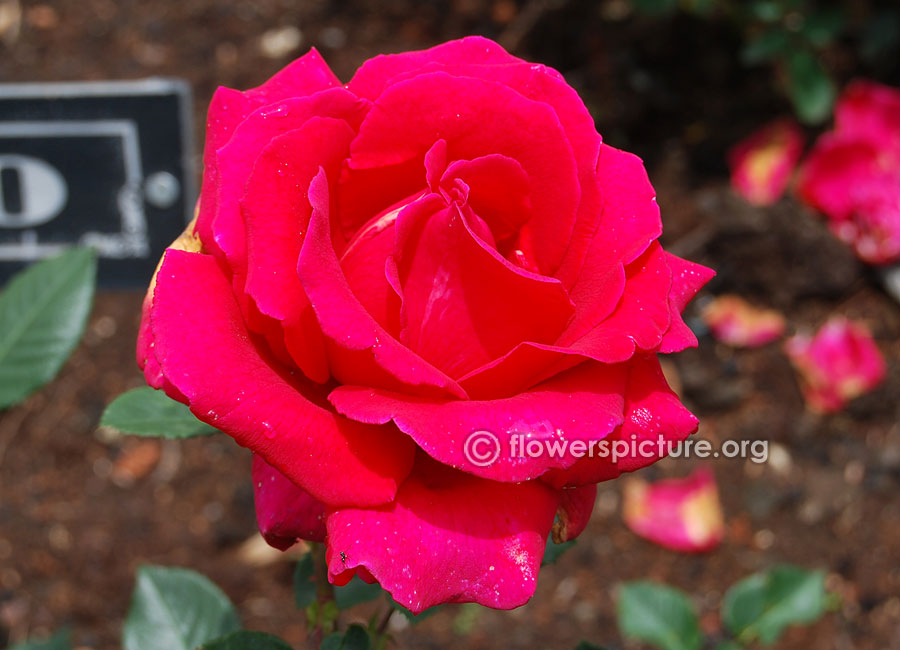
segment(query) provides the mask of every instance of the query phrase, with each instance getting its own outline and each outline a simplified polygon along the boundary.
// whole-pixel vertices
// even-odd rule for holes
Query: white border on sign
[[[80,97],[124,97],[162,95],[173,93],[178,96],[183,154],[182,163],[184,172],[183,189],[185,200],[185,224],[189,223],[194,217],[194,201],[197,195],[196,175],[197,163],[194,152],[192,100],[190,84],[183,79],[164,77],[152,77],[144,79],[129,80],[0,83],[0,101],[7,99],[46,99]]]
[[[147,222],[143,207],[142,189],[143,177],[139,142],[136,122],[129,120],[61,120],[57,121],[22,121],[0,122],[0,137],[121,137],[123,145],[123,158],[125,169],[125,184],[120,190],[117,199],[121,220],[121,233],[86,232],[82,236],[80,243],[94,248],[103,257],[120,259],[127,258],[144,258],[150,254],[150,247]],[[34,230],[24,230],[19,244],[0,244],[0,261],[26,261],[57,254],[66,248],[68,244],[40,243]]]

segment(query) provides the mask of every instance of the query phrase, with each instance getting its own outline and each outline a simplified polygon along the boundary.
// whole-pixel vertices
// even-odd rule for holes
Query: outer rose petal
[[[630,371],[625,390],[625,423],[601,442],[608,444],[607,453],[583,458],[568,470],[550,470],[540,479],[555,487],[580,486],[616,478],[623,472],[631,472],[651,464],[668,454],[670,445],[680,442],[697,430],[698,420],[683,406],[675,393],[669,388],[655,355],[636,356],[628,363]]]
[[[669,304],[671,321],[669,329],[664,335],[660,345],[659,352],[664,353],[671,353],[680,351],[689,347],[696,347],[698,343],[697,338],[684,322],[681,316],[683,311],[703,286],[707,284],[716,274],[713,270],[666,253],[666,262],[672,272],[673,282],[669,295]]]
[[[389,428],[378,428],[355,423],[313,403],[308,397],[316,388],[276,363],[255,346],[244,325],[229,284],[211,256],[168,249],[158,274],[150,314],[155,353],[167,381],[179,392],[169,396],[186,401],[196,416],[234,437],[238,443],[254,451],[314,497],[330,505],[383,503],[390,500],[412,466],[414,446],[405,436]]]
[[[603,323],[567,347],[560,344],[549,346],[529,342],[521,344],[502,357],[466,375],[460,381],[469,395],[477,399],[482,397],[515,394],[586,359],[595,359],[609,362],[628,358],[634,351],[634,344],[629,342],[629,338],[636,336],[651,348],[666,320],[661,309],[654,312],[654,319],[643,323],[643,327],[627,335],[624,327],[614,346],[604,346],[597,343],[607,324]],[[694,296],[715,274],[712,270],[663,252],[662,260],[671,271],[672,283],[668,297],[668,327],[659,340],[658,351],[664,353],[676,352],[697,345],[697,339],[679,315]],[[625,284],[624,269],[613,270],[607,277],[595,276],[590,284],[580,282],[582,301],[576,301],[576,314],[566,333],[570,335],[576,322],[583,324],[591,322],[588,305],[592,304],[596,314],[604,314],[603,309],[613,309],[601,302],[603,295],[620,294]],[[650,276],[649,280],[657,285],[657,292],[662,292],[664,285],[659,277]],[[634,304],[624,302],[615,309],[629,310],[635,314]],[[585,287],[592,285],[592,293],[598,297],[593,300]],[[646,291],[650,284],[644,282],[640,285]],[[582,276],[590,271],[586,266]],[[639,291],[635,286],[626,289]],[[652,330],[655,321],[656,335]]]
[[[697,274],[673,287],[672,273],[667,262],[669,257],[656,242],[643,256],[633,262],[626,271],[611,269],[610,276],[597,278],[594,290],[598,300],[606,300],[603,292],[614,292],[624,285],[624,294],[610,315],[599,323],[587,319],[589,310],[573,296],[576,306],[576,314],[558,342],[550,346],[527,341],[517,346],[504,356],[464,376],[460,381],[471,396],[486,396],[514,394],[586,359],[592,359],[606,363],[620,363],[628,360],[639,350],[654,351],[664,345],[675,347],[674,343],[695,344],[696,339],[685,334],[681,328],[686,328],[673,309],[700,281],[705,282],[707,268],[698,265],[689,275]]]
[[[448,42],[426,50],[406,52],[397,54],[380,55],[366,61],[357,71],[346,87],[359,96],[374,100],[381,95],[396,77],[415,71],[431,63],[446,64],[474,64],[495,65],[513,63],[523,63],[522,60],[509,54],[496,42],[477,36],[472,36]]]
[[[285,550],[293,545],[300,539],[322,543],[325,539],[325,506],[293,483],[280,472],[267,463],[261,456],[253,454],[252,474],[257,522],[263,538],[272,546],[280,550]]]
[[[791,119],[779,119],[759,129],[737,144],[729,153],[729,164],[731,168],[731,182],[735,191],[751,203],[757,205],[770,205],[779,199],[788,185],[793,171],[803,151],[805,138],[799,125]]]
[[[329,216],[329,189],[325,173],[322,169],[310,185],[308,196],[313,209],[309,230],[303,244],[297,270],[324,333],[335,342],[330,358],[332,373],[341,383],[350,384],[362,378],[368,379],[359,383],[391,389],[405,385],[409,387],[421,386],[435,388],[455,396],[465,398],[465,393],[456,382],[403,345],[387,332],[365,309],[352,292],[344,276],[332,243]]]
[[[558,494],[536,482],[509,484],[483,480],[442,466],[425,458],[419,458],[415,472],[401,486],[394,503],[370,509],[348,508],[330,510],[327,516],[329,577],[336,584],[345,584],[357,570],[365,569],[400,603],[415,613],[441,603],[475,602],[498,609],[511,609],[527,602],[533,595],[545,545],[558,503]]]
[[[573,441],[585,443],[602,439],[623,422],[623,392],[625,368],[594,363],[585,363],[514,397],[485,401],[456,400],[446,401],[430,400],[358,387],[342,386],[335,389],[328,398],[339,412],[364,423],[382,424],[392,420],[428,454],[443,463],[480,477],[507,482],[533,479],[550,468],[570,467],[587,452],[587,444],[580,452],[571,448]],[[546,451],[536,456],[526,454],[523,447],[527,441],[540,441]],[[496,458],[490,462],[481,462],[480,458],[496,451]],[[478,435],[485,439],[478,443]]]
[[[257,108],[290,97],[300,97],[334,86],[340,86],[340,81],[334,75],[314,47],[305,55],[291,63],[259,87],[243,92],[222,87],[218,88],[211,101],[208,113],[206,139],[204,150],[204,171],[197,230],[207,249],[219,253],[212,234],[212,223],[215,212],[214,190],[217,180],[216,168],[213,164],[215,152],[227,143],[238,125]]]
[[[597,488],[595,484],[580,487],[561,490],[561,499],[552,533],[554,542],[558,544],[574,539],[584,531],[590,519],[596,500]]]
[[[710,471],[701,468],[687,478],[679,480],[671,479],[649,484],[639,479],[631,479],[626,483],[624,494],[623,516],[628,527],[637,534],[664,547],[683,552],[705,552],[717,548],[724,536],[724,519],[714,476]]]
[[[867,328],[861,323],[855,323],[841,317],[832,317],[812,338],[802,335],[794,336],[785,343],[785,350],[799,374],[804,396],[810,409],[821,412],[835,412],[845,407],[848,401],[872,390],[883,380],[886,373],[886,365],[883,357]]]
[[[556,345],[568,347],[604,362],[613,363],[624,361],[632,357],[636,349],[651,351],[658,348],[664,335],[669,329],[672,317],[669,306],[669,297],[672,286],[672,273],[667,263],[667,255],[659,244],[654,242],[646,252],[625,269],[626,280],[621,300],[609,317],[592,327],[587,323],[571,324]]]
[[[261,153],[274,138],[301,127],[309,120],[316,117],[332,117],[345,120],[356,128],[368,109],[368,104],[341,88],[332,88],[309,96],[289,99],[260,108],[245,119],[237,128],[228,143],[216,152],[215,159],[217,182],[215,190],[215,216],[212,229],[216,244],[224,253],[235,275],[233,283],[238,296],[243,292],[247,266],[246,226],[243,220],[240,205],[248,179]]]

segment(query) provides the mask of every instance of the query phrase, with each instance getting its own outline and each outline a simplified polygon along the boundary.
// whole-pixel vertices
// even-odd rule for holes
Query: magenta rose
[[[148,381],[253,452],[259,526],[270,543],[283,549],[301,538],[326,542],[331,581],[343,585],[355,575],[380,584],[414,613],[439,603],[473,601],[497,608],[514,608],[531,598],[548,533],[563,541],[581,533],[592,510],[597,483],[657,461],[660,439],[678,441],[696,430],[697,422],[666,384],[656,356],[697,344],[679,313],[713,273],[667,253],[660,246],[661,221],[653,190],[639,158],[603,144],[583,103],[556,71],[517,59],[489,40],[471,37],[424,51],[373,58],[343,85],[313,50],[258,88],[244,92],[219,88],[209,110],[203,185],[196,221],[165,254],[145,304],[138,355]],[[620,442],[617,455],[603,454],[596,442]],[[625,442],[651,440],[643,451]]]

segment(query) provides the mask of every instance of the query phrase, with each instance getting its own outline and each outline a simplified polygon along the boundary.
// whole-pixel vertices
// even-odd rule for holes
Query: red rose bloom
[[[486,39],[468,38],[424,51],[372,58],[343,86],[314,50],[247,93],[219,88],[209,110],[203,185],[196,223],[166,252],[146,301],[138,352],[147,380],[253,451],[260,528],[272,544],[283,548],[298,538],[326,541],[331,581],[343,585],[356,573],[380,584],[415,613],[438,603],[473,601],[501,609],[521,605],[532,596],[545,542],[558,512],[557,539],[572,538],[582,530],[591,512],[596,483],[648,464],[657,456],[589,457],[566,451],[525,457],[511,453],[515,436],[546,442],[685,438],[698,424],[665,383],[655,355],[697,344],[679,314],[712,272],[662,251],[659,209],[640,159],[603,144],[580,98],[553,69],[520,61]],[[493,459],[472,455],[465,441],[476,432],[497,442]]]

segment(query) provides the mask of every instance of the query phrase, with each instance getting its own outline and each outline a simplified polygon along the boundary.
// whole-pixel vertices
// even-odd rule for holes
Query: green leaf
[[[834,102],[836,93],[834,83],[828,75],[817,58],[811,52],[804,50],[792,52],[788,59],[788,93],[798,116],[802,121],[808,124],[817,124],[822,122],[830,116]]]
[[[206,643],[201,646],[201,650],[292,650],[289,644],[277,637],[263,632],[240,630],[218,639]]]
[[[341,650],[371,650],[371,639],[366,628],[358,624],[354,624],[349,626],[345,634]]]
[[[571,540],[558,544],[554,543],[551,536],[546,543],[544,555],[542,559],[541,566],[553,564],[569,549],[576,544],[576,540]]]
[[[69,628],[63,628],[51,637],[47,639],[39,640],[28,640],[11,647],[8,650],[70,650],[71,646],[71,634]]]
[[[314,572],[314,566],[311,552],[307,553],[296,564],[293,577],[295,605],[299,609],[304,609],[312,604],[316,599],[316,586],[313,580]]]
[[[354,624],[349,626],[345,633],[334,633],[326,637],[322,642],[320,646],[320,650],[371,650],[371,638],[365,627],[357,624]]]
[[[194,650],[197,646],[240,629],[240,624],[236,611],[224,593],[205,577],[191,570],[172,567],[144,566],[138,569],[136,585],[123,631],[123,646],[125,650]]]
[[[376,583],[369,584],[361,580],[357,575],[352,580],[345,585],[334,589],[335,597],[335,602],[339,610],[344,610],[359,604],[374,600],[380,596],[382,592],[381,586]]]
[[[341,633],[333,633],[323,639],[322,643],[320,645],[320,650],[340,650],[343,643],[344,637]]]
[[[429,608],[418,614],[413,614],[409,609],[395,601],[389,593],[385,592],[387,597],[388,603],[396,610],[402,614],[414,625],[415,625],[437,613],[441,609],[441,605],[436,605]]]
[[[20,401],[54,378],[81,338],[92,306],[96,272],[96,258],[90,249],[74,248],[57,257],[42,261],[15,275],[0,296],[0,408],[5,408]]]
[[[617,602],[617,615],[619,628],[624,637],[632,639],[642,640],[664,650],[698,650],[702,642],[697,616],[688,597],[680,591],[671,587],[649,581],[637,581],[621,584]]]
[[[825,609],[825,598],[824,573],[791,566],[780,566],[761,573],[754,574],[738,582],[729,589],[722,601],[722,618],[727,628],[739,641],[746,643],[758,639],[766,645],[776,641],[788,625],[812,622],[820,618]]]
[[[196,418],[187,406],[168,397],[164,392],[148,387],[144,387],[131,390],[117,397],[106,409],[100,421],[101,426],[107,426],[131,435],[171,438],[186,438],[217,433],[216,429]]]

